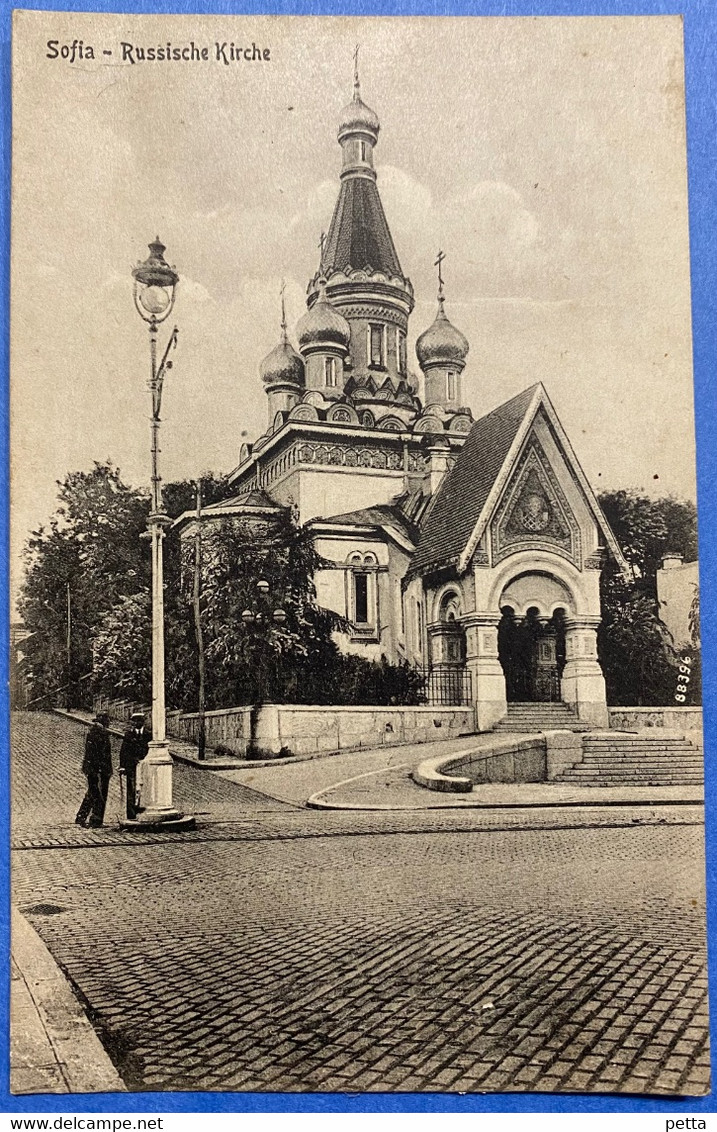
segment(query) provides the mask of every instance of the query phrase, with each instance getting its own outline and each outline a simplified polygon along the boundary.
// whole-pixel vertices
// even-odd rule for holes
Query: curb
[[[14,968],[11,990],[10,1092],[15,1095],[44,1093],[63,1094],[127,1092],[125,1087],[66,978],[38,934],[19,909],[13,907],[11,947]]]
[[[489,800],[481,799],[476,793],[471,797],[464,794],[442,803],[429,801],[423,804],[409,805],[371,803],[333,802],[325,797],[352,783],[387,771],[407,770],[412,764],[402,764],[398,766],[381,768],[348,778],[316,792],[307,799],[306,806],[311,809],[341,811],[411,812],[478,809],[483,811],[522,810],[571,809],[625,807],[670,806],[691,806],[704,807],[704,795],[698,799],[684,798],[666,798],[652,795],[648,798],[608,798],[591,796],[594,788],[582,788],[587,796],[579,799],[545,799],[528,798],[506,801]],[[524,786],[529,784],[505,784]],[[428,797],[436,792],[432,790]]]

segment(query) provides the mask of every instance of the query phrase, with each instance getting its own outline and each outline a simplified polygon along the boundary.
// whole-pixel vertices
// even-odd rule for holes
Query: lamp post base
[[[153,811],[147,810],[141,812],[136,819],[128,819],[120,822],[120,829],[130,832],[171,833],[192,831],[196,828],[196,818],[192,815],[185,815],[178,811]]]
[[[150,741],[147,755],[141,764],[142,785],[141,790],[141,799],[144,804],[137,817],[120,822],[120,828],[127,831],[168,833],[193,830],[196,826],[196,818],[192,815],[186,815],[174,808],[172,800],[172,782],[173,762],[169,749],[168,740]]]

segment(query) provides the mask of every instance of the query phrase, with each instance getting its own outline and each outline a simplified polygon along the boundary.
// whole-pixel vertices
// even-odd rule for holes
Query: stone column
[[[609,724],[604,677],[597,656],[597,631],[601,618],[595,615],[568,618],[565,623],[566,637],[566,662],[561,681],[561,695],[564,702],[573,708],[581,721],[595,728],[608,728]]]
[[[498,654],[498,628],[501,615],[497,612],[473,612],[462,617],[461,622],[466,632],[466,666],[471,675],[471,689],[475,710],[476,727],[478,731],[488,731],[507,713],[506,686],[505,678]]]

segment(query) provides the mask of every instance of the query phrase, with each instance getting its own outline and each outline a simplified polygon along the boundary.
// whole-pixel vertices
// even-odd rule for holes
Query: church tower
[[[416,382],[408,373],[406,344],[408,319],[414,304],[412,284],[402,271],[377,188],[374,155],[380,129],[378,117],[361,99],[356,53],[353,98],[340,115],[338,139],[342,152],[341,187],[326,240],[322,239],[320,268],[308,286],[307,304],[310,312],[326,299],[349,322],[350,340],[342,376],[343,391],[350,396],[362,420],[375,420],[390,407],[398,428],[409,423],[417,415]],[[375,401],[380,403],[377,417]]]

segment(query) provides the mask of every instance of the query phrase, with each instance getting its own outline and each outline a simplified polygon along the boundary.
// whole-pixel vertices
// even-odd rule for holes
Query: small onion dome
[[[463,334],[453,326],[446,316],[442,300],[440,300],[438,312],[432,325],[420,335],[416,343],[416,353],[422,369],[429,365],[445,363],[464,364],[469,348],[469,343]]]
[[[367,106],[356,91],[352,100],[342,111],[339,119],[338,136],[339,143],[345,135],[355,132],[366,132],[373,136],[374,143],[377,139],[380,128],[379,119],[375,112]]]
[[[316,303],[302,316],[297,325],[297,332],[300,349],[322,345],[337,346],[344,350],[348,348],[350,337],[350,328],[347,321],[328,299],[326,292],[326,285],[322,282]]]
[[[303,360],[293,348],[287,339],[283,338],[277,345],[263,360],[260,364],[259,370],[262,381],[267,384],[282,383],[304,386],[304,365]]]

